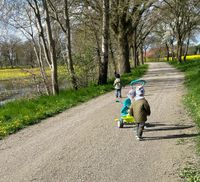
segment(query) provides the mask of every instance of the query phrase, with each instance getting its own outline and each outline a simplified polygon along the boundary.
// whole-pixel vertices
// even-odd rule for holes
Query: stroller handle
[[[146,81],[144,80],[132,80],[130,84],[130,85],[135,86],[133,85],[141,84],[143,87],[146,83]]]

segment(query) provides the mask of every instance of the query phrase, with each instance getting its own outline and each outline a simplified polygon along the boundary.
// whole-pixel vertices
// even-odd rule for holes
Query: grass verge
[[[190,167],[186,167],[188,168],[184,168],[181,172],[180,177],[186,179],[187,182],[200,182],[200,173],[196,168]]]
[[[41,96],[37,98],[27,100],[23,99],[14,101],[15,102],[10,102],[0,107],[0,139],[19,130],[28,126],[39,122],[43,119],[52,116],[65,110],[81,103],[110,91],[113,90],[113,80],[109,80],[108,84],[99,86],[100,85],[92,85],[85,88],[82,88],[76,91],[70,90],[61,91],[59,95],[55,96]],[[148,66],[147,65],[143,65],[134,70],[133,69],[131,73],[125,74],[121,77],[122,83],[125,85],[129,83],[130,81],[138,78],[142,76],[146,71]]]
[[[200,131],[200,59],[198,60],[191,60],[180,64],[176,62],[171,62],[172,66],[173,65],[180,70],[185,73],[185,79],[186,77],[185,84],[187,89],[187,93],[184,97],[183,101],[187,108],[194,121],[195,121]],[[181,173],[181,177],[183,177],[187,180],[185,181],[196,182],[200,182],[200,173],[199,169],[188,167],[189,168],[185,168]],[[200,136],[197,136],[196,140],[197,142],[197,150],[200,155]]]

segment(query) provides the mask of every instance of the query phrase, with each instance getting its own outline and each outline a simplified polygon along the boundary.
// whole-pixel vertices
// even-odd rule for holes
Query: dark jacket
[[[134,116],[134,117],[136,121],[136,122],[140,123],[141,122],[147,121],[147,116],[151,114],[150,107],[146,99],[144,98],[134,101],[133,102],[131,105],[129,113],[130,115]]]

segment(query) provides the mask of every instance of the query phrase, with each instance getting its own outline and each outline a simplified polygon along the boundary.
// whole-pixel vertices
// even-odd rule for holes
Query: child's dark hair
[[[120,78],[120,74],[119,73],[115,73],[115,77],[118,78]]]

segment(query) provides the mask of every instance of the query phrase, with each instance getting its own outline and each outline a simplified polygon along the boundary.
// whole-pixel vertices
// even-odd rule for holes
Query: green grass
[[[196,168],[190,167],[186,167],[188,168],[184,168],[181,172],[180,177],[183,178],[188,182],[200,182],[200,173]]]
[[[59,95],[55,96],[41,96],[37,98],[33,99],[25,100],[17,100],[13,102],[10,102],[0,107],[0,139],[19,130],[28,126],[39,122],[43,119],[54,115],[74,106],[105,93],[109,91],[113,90],[113,80],[109,80],[108,84],[100,86],[98,85],[92,85],[88,87],[79,89],[78,91],[70,90],[61,91]],[[145,73],[147,69],[147,65],[143,65],[134,70],[128,74],[124,74],[121,78],[123,84],[126,85],[132,80],[136,79],[140,77]]]
[[[183,99],[184,103],[188,109],[189,112],[199,128],[200,130],[200,60],[190,60],[190,61],[182,63],[183,64],[173,63],[172,63],[175,67],[179,69],[185,73],[186,81],[185,79],[185,84],[187,88],[187,93]],[[197,138],[198,147],[198,151],[200,154],[200,137]]]
[[[197,60],[193,61],[185,62],[181,64],[176,63],[172,63],[174,66],[184,72],[186,77],[185,84],[187,88],[187,93],[185,97],[184,98],[184,104],[186,105],[190,112],[193,118],[199,127],[200,127],[200,60]]]
[[[200,132],[200,59],[198,60],[191,60],[180,64],[176,62],[171,62],[175,67],[184,72],[186,80],[185,79],[185,84],[187,88],[187,92],[185,96],[184,97],[183,101],[193,119],[196,123],[198,127],[198,128]],[[187,167],[181,172],[181,176],[187,180],[185,181],[196,182],[200,182],[200,171],[194,167]],[[197,142],[197,150],[200,156],[200,136],[198,135],[195,139]]]

